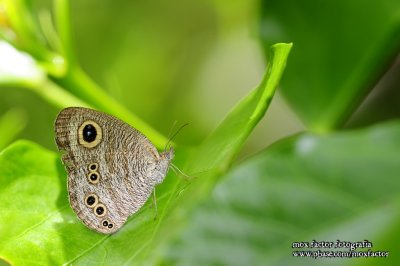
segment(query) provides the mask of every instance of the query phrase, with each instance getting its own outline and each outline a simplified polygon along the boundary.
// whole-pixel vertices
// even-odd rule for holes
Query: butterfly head
[[[167,174],[169,168],[170,162],[173,158],[174,156],[174,152],[173,148],[171,148],[167,151],[161,152],[160,155],[160,159],[156,167],[154,175],[153,175],[155,183],[158,184],[162,182]]]
[[[174,156],[174,150],[171,146],[170,149],[167,151],[163,151],[165,152],[160,153],[160,155],[163,160],[167,160],[168,162],[172,160]]]

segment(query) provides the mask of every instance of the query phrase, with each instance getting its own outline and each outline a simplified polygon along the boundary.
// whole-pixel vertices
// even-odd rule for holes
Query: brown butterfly
[[[173,149],[159,153],[153,144],[141,133],[129,125],[110,115],[90,109],[78,107],[72,107],[61,110],[55,122],[56,143],[60,150],[67,151],[62,155],[62,160],[68,172],[68,189],[70,205],[81,221],[92,230],[107,234],[114,233],[120,229],[126,221],[128,217],[138,211],[144,204],[150,196],[155,186],[164,180],[174,155]]]

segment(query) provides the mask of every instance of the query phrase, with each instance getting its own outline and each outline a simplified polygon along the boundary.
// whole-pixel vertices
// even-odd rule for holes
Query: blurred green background
[[[174,2],[152,1],[71,1],[71,23],[77,57],[83,68],[107,93],[161,132],[167,134],[175,120],[192,125],[180,137],[183,144],[195,145],[215,127],[232,105],[260,81],[265,64],[265,58],[262,48],[277,42],[295,42],[295,48],[283,81],[282,89],[275,98],[267,115],[248,142],[245,154],[252,153],[280,138],[304,129],[302,120],[324,130],[324,122],[311,121],[318,113],[326,115],[327,124],[342,125],[350,117],[347,127],[358,127],[389,118],[398,117],[398,63],[394,63],[398,41],[396,35],[397,1],[373,2],[365,4],[361,1],[339,1],[335,3],[312,1],[264,1],[236,1],[232,3],[223,1],[180,1]],[[26,122],[26,127],[18,136],[33,140],[53,150],[55,145],[46,133],[51,131],[51,122],[59,110],[30,91],[3,86],[3,95],[0,99],[0,114],[4,113],[11,108],[17,108]],[[337,100],[348,106],[329,117],[329,110],[322,112],[338,91],[353,91],[354,86],[358,88],[350,96],[338,95]],[[51,8],[51,1],[30,1],[37,20],[45,21]],[[377,83],[376,89],[359,109],[358,105]],[[281,91],[285,94],[286,100],[281,99]],[[159,119],[159,113],[164,113],[163,119]]]
[[[400,117],[400,61],[398,57],[400,46],[400,2],[396,0],[377,1],[273,0],[255,1],[193,0],[105,1],[70,1],[71,25],[75,55],[84,71],[114,99],[164,135],[168,134],[174,122],[191,124],[176,137],[181,146],[196,146],[213,130],[232,107],[260,82],[265,68],[269,61],[268,48],[276,42],[294,42],[281,85],[265,117],[255,129],[240,154],[238,161],[209,198],[186,221],[187,230],[177,236],[172,244],[164,250],[165,263],[176,265],[261,265],[268,262],[272,265],[309,264],[309,260],[290,260],[290,243],[294,241],[310,241],[312,237],[319,236],[324,240],[349,237],[357,240],[374,236],[380,250],[391,249],[390,265],[397,265],[399,257],[394,255],[397,245],[393,236],[398,236],[399,174],[400,161],[396,157],[399,151],[398,121],[386,122]],[[53,122],[61,107],[45,99],[37,89],[25,89],[25,81],[10,82],[1,76],[6,60],[3,53],[0,57],[0,149],[19,138],[29,139],[55,151]],[[7,17],[7,11],[3,5],[0,9],[0,27],[3,38],[30,54],[46,69],[46,61],[18,37],[14,38],[7,28],[12,24]],[[52,18],[52,1],[15,1],[15,3],[29,3],[31,15],[37,25],[47,25]],[[346,260],[347,265],[381,264],[382,260]],[[307,146],[310,142],[322,148],[305,155],[299,147]],[[31,38],[46,48],[51,46],[42,33]],[[369,216],[372,223],[365,223],[365,231],[353,233],[364,218]],[[310,204],[315,211],[301,211],[302,205],[295,202]],[[390,222],[372,219],[393,213]],[[49,79],[62,85],[63,81],[50,73]],[[220,230],[210,229],[206,221],[211,221]],[[224,225],[238,233],[224,232]],[[344,263],[320,260],[316,263]],[[335,206],[326,212],[323,206]],[[365,183],[363,190],[355,185]],[[315,198],[322,199],[320,205],[315,202]],[[248,177],[244,182],[237,176]],[[264,149],[274,142],[272,149]],[[339,200],[343,196],[349,204]]]
[[[162,133],[167,135],[176,119],[180,124],[189,123],[190,125],[179,137],[180,142],[191,145],[198,144],[218,123],[237,101],[260,82],[266,64],[258,37],[259,2],[255,1],[236,1],[235,3],[215,1],[178,1],[174,2],[158,1],[92,1],[71,1],[71,10],[75,49],[82,67],[96,82],[114,98]],[[29,91],[9,87],[2,90],[5,97],[1,97],[1,114],[13,107],[17,107],[25,113],[27,122],[26,128],[20,133],[20,137],[33,140],[51,149],[56,149],[51,137],[53,120],[59,110]],[[288,135],[302,128],[301,124],[278,95],[267,118],[257,130],[247,147],[247,153],[254,152],[284,135]],[[38,11],[50,7],[50,1],[31,1]],[[164,116],[160,120],[160,112]],[[260,139],[263,144],[260,148]]]

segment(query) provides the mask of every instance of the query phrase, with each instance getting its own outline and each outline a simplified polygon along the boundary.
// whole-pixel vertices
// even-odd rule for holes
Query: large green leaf
[[[70,263],[87,265],[147,263],[158,258],[155,253],[176,228],[177,223],[185,218],[182,214],[190,204],[199,201],[207,197],[209,189],[226,170],[247,137],[265,112],[277,86],[285,65],[291,46],[290,44],[279,44],[272,47],[273,58],[261,84],[238,104],[221,124],[199,148],[192,151],[177,146],[177,156],[173,163],[179,166],[184,166],[185,171],[195,176],[188,181],[168,175],[164,183],[157,187],[159,216],[154,220],[154,212],[148,203],[138,214],[135,214],[117,234],[105,236],[91,231],[81,224],[69,206],[67,198],[66,183],[66,174],[62,166],[58,155],[27,141],[19,141],[4,150],[0,155],[0,257],[16,265],[31,264],[57,264]]]
[[[311,129],[318,131],[328,131],[343,124],[358,106],[363,98],[372,88],[399,52],[400,42],[400,1],[396,0],[379,1],[347,0],[328,1],[310,0],[297,1],[293,0],[284,1],[270,0],[263,0],[260,27],[261,37],[264,44],[286,41],[295,43],[295,47],[289,63],[286,74],[282,82],[282,92],[290,104]]]
[[[166,253],[172,265],[374,265],[397,265],[400,261],[398,240],[400,236],[400,156],[400,120],[361,130],[322,135],[303,133],[279,142],[232,170],[214,190],[210,199],[206,201],[189,216],[188,226]],[[372,251],[389,251],[389,258],[293,258],[292,252],[298,250],[319,250],[310,248],[292,249],[292,242],[331,241],[335,242],[339,239],[343,241],[372,241]],[[326,250],[349,250],[343,248]]]

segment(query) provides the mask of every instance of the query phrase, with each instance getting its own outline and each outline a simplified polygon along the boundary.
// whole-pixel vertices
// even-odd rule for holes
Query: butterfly
[[[87,227],[101,233],[108,234],[114,233],[120,229],[129,217],[140,209],[151,195],[156,185],[162,182],[167,174],[171,161],[175,155],[172,148],[159,153],[155,146],[140,132],[126,123],[108,114],[82,107],[70,107],[62,110],[58,115],[55,122],[55,138],[58,148],[63,151],[62,160],[68,173],[68,191],[70,205],[78,217]]]

